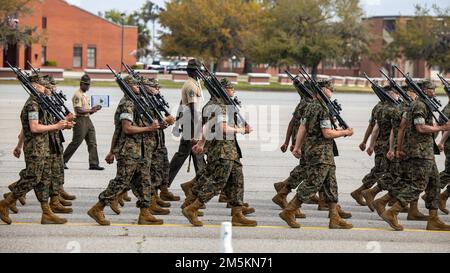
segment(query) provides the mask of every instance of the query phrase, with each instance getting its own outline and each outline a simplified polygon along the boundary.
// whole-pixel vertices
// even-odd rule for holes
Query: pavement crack
[[[129,236],[129,229],[126,227],[122,227],[122,229],[124,233],[119,235],[120,236],[126,237]]]
[[[144,234],[142,237],[142,240],[141,240],[136,243],[137,245],[137,251],[138,253],[142,253],[143,249],[143,245],[146,241],[146,237]]]

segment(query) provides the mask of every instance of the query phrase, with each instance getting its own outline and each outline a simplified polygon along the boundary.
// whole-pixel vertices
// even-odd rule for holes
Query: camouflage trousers
[[[287,182],[287,186],[289,191],[298,187],[300,183],[306,179],[307,167],[306,161],[302,158],[299,163],[291,172],[289,177],[286,182]]]
[[[51,182],[49,188],[49,196],[58,196],[60,188],[64,185],[64,164],[63,155],[61,154],[53,154],[50,156],[51,178]]]
[[[368,188],[370,188],[374,186],[383,174],[387,173],[389,169],[388,162],[388,160],[384,154],[376,154],[375,157],[375,166],[371,169],[370,173],[365,176],[362,181],[363,184]]]
[[[51,181],[51,170],[50,163],[51,161],[49,157],[45,157],[25,156],[26,168],[20,171],[19,175],[20,179],[16,182],[8,186],[15,198],[18,198],[26,194],[32,190],[34,190],[37,198],[40,202],[48,202],[49,196],[49,189]]]
[[[338,203],[338,187],[336,179],[336,165],[320,164],[315,164],[313,165],[309,165],[307,170],[306,177],[305,181],[298,186],[296,196],[300,202],[304,203],[305,201],[309,200],[311,196],[315,194],[320,190],[324,192],[325,200],[328,203]]]
[[[155,150],[152,157],[151,166],[151,177],[152,185],[157,188],[164,186],[169,186],[169,164],[168,153],[167,148],[163,147],[164,148],[159,148]]]
[[[386,173],[382,174],[380,178],[376,181],[378,185],[382,190],[391,192],[395,186],[397,179],[399,176],[399,165],[400,163],[398,159],[395,159],[391,161],[387,160],[388,167],[388,171]]]
[[[144,159],[140,160],[130,159],[118,159],[117,164],[117,173],[115,178],[110,181],[106,190],[99,195],[99,201],[108,206],[113,200],[117,198],[118,194],[124,191],[131,189],[133,193],[138,199],[136,206],[139,208],[147,208],[150,206],[153,189],[152,188],[150,170],[151,164],[151,160]]]
[[[421,192],[426,191],[426,197],[425,204],[427,209],[437,209],[438,205],[440,189],[440,183],[438,171],[435,160],[430,160],[413,158],[411,159],[407,159],[401,163],[406,165],[401,169],[399,180],[393,189],[392,193],[403,206],[407,206],[410,202],[419,200]]]
[[[206,203],[219,194],[223,190],[228,199],[231,206],[243,206],[244,190],[244,179],[241,161],[237,161],[222,159],[218,159],[211,162],[208,162],[205,168],[197,178],[197,184],[193,192],[201,202]]]
[[[445,170],[440,173],[440,188],[443,189],[447,186],[447,192],[449,192],[450,194],[450,157],[446,157],[445,164]]]

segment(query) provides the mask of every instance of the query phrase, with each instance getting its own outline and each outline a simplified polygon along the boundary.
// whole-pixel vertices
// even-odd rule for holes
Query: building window
[[[96,68],[96,48],[94,47],[89,47],[87,50],[87,67],[90,68]]]
[[[47,60],[47,48],[46,46],[42,46],[41,51],[41,64],[44,65],[45,65],[45,64]]]
[[[47,27],[47,17],[42,17],[42,29],[46,29]]]
[[[78,68],[82,67],[82,47],[80,46],[75,46],[73,50],[73,66],[74,68]]]

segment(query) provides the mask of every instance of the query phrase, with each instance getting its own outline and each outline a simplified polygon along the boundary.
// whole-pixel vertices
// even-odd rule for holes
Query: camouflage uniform
[[[440,173],[440,184],[441,189],[444,189],[446,185],[447,187],[447,192],[450,193],[450,144],[450,140],[447,140],[444,147],[444,152],[446,157],[445,164],[445,170]],[[443,110],[444,115],[446,115],[449,119],[450,117],[450,104],[447,104]]]
[[[432,115],[424,102],[419,99],[413,103],[409,113],[404,114],[403,118],[407,119],[408,126],[410,129],[405,136],[404,147],[406,155],[405,164],[410,169],[401,171],[402,187],[393,192],[397,200],[401,202],[402,206],[406,206],[411,202],[418,200],[421,192],[426,191],[426,198],[425,203],[427,209],[437,209],[440,183],[438,170],[436,165],[434,151],[433,147],[434,143],[434,136],[429,134],[420,134],[415,128],[416,125],[426,124],[433,125],[433,119]]]
[[[9,186],[9,188],[16,199],[26,194],[34,188],[37,199],[41,202],[47,202],[49,197],[49,187],[51,178],[50,155],[50,146],[49,135],[48,133],[36,134],[32,133],[29,125],[29,121],[34,120],[38,120],[40,124],[47,125],[51,124],[50,121],[50,115],[45,111],[41,110],[38,103],[31,97],[30,97],[25,104],[21,113],[21,120],[24,137],[24,144],[23,149],[25,158],[26,168],[20,172],[20,180]]]
[[[376,181],[382,190],[386,190],[389,191],[392,184],[388,180],[384,178],[390,174],[391,167],[391,163],[386,156],[389,150],[389,143],[391,131],[393,128],[393,120],[397,120],[399,116],[400,111],[399,107],[395,106],[388,102],[385,102],[376,114],[375,117],[379,128],[379,132],[374,150],[375,154],[379,155],[380,165],[379,172],[375,175],[379,176],[378,180]],[[392,163],[393,171],[395,168],[395,163]],[[398,126],[395,131],[398,131]]]
[[[371,188],[383,174],[386,169],[386,163],[385,156],[382,152],[381,146],[379,142],[379,137],[375,144],[375,166],[371,169],[370,173],[363,178],[362,182],[367,188]],[[379,113],[382,109],[384,107],[382,102],[380,102],[373,108],[370,119],[369,124],[374,127],[377,121],[376,119],[379,115]]]
[[[400,161],[396,156],[394,159],[388,162],[388,171],[379,179],[377,183],[382,189],[391,192],[395,188],[402,188],[397,183],[399,182],[398,178],[400,174],[399,175],[400,169],[400,162],[404,169],[405,163]],[[398,151],[397,150],[398,129],[399,129],[403,113],[408,111],[410,106],[405,102],[402,102],[398,107],[393,108],[390,117],[391,127],[393,131],[394,135],[394,151]]]
[[[338,203],[338,188],[335,174],[336,170],[334,159],[333,146],[333,140],[325,138],[322,133],[322,129],[332,129],[332,124],[328,109],[319,101],[315,101],[307,105],[302,122],[306,128],[306,141],[303,153],[308,164],[306,179],[303,183],[298,186],[296,196],[302,204],[323,187],[325,199],[327,203]]]
[[[115,114],[115,131],[118,135],[113,151],[117,159],[117,174],[115,178],[110,181],[107,189],[99,195],[99,201],[105,205],[109,205],[116,198],[118,194],[130,188],[138,199],[136,206],[139,208],[149,208],[151,201],[152,188],[150,171],[152,155],[156,147],[156,143],[154,133],[150,133],[130,135],[125,135],[122,129],[122,120],[129,120],[135,126],[143,127],[146,126],[135,110],[134,104],[128,97],[124,97],[120,102]]]
[[[294,168],[291,172],[289,177],[287,180],[287,186],[289,190],[297,188],[300,183],[306,178],[307,167],[307,163],[304,158],[300,158],[299,165]],[[301,124],[301,120],[304,115],[305,110],[308,105],[313,100],[306,98],[302,98],[302,99],[296,108],[293,114],[293,119],[292,142],[293,146],[296,141],[297,132]],[[305,148],[303,144],[302,150]]]
[[[165,144],[165,134],[163,129],[159,129],[156,133],[156,138],[157,144],[155,152],[153,153],[151,165],[151,172],[152,182],[155,188],[158,188],[162,186],[166,186],[169,187],[169,168],[170,170],[168,155],[168,151]]]
[[[228,126],[232,127],[234,123],[234,117],[230,117],[230,113],[227,113],[226,105],[219,99],[212,97],[210,101],[204,108],[203,113],[203,117],[209,117],[208,124],[211,125],[211,131],[213,135],[207,136],[207,141],[205,145],[205,150],[207,157],[207,164],[205,168],[197,178],[197,182],[192,191],[202,203],[206,203],[214,197],[219,194],[222,189],[227,197],[230,205],[234,207],[243,206],[244,190],[244,179],[241,161],[242,156],[241,151],[235,136],[232,141],[220,135],[222,132],[221,126],[223,122],[227,122]]]

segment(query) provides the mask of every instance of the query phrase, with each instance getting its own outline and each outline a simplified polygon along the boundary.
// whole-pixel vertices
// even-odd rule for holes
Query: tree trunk
[[[252,61],[249,57],[245,57],[243,72],[243,74],[253,73],[251,72],[253,72],[252,68],[253,64],[252,66]]]
[[[318,79],[317,78],[318,70],[318,65],[320,64],[316,63],[318,64],[314,64],[312,67],[311,75],[314,80]]]

